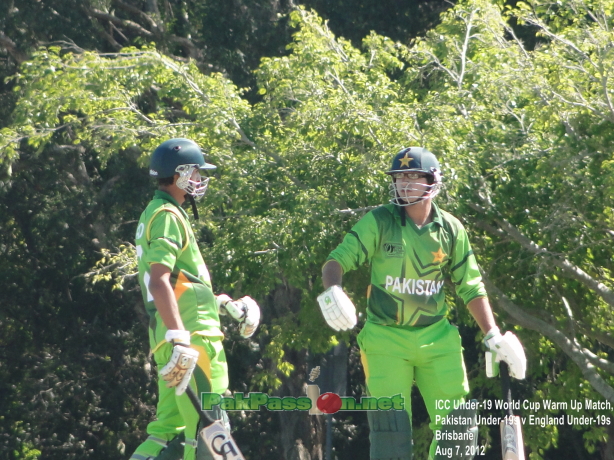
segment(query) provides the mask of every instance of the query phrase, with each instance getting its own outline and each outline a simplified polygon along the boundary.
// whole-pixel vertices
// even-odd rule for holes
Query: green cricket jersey
[[[454,216],[438,208],[433,202],[433,221],[419,229],[410,218],[401,218],[405,210],[392,204],[387,204],[374,209],[357,222],[338,247],[332,251],[328,258],[337,260],[345,273],[365,263],[369,263],[371,267],[371,285],[368,292],[367,320],[377,324],[403,327],[426,326],[439,321],[447,312],[443,287],[445,278],[451,279],[459,296],[466,304],[475,298],[487,296],[480,273],[464,227]]]
[[[215,297],[213,293],[209,274],[197,244],[186,213],[172,197],[165,192],[158,190],[140,218],[136,234],[136,246],[139,270],[139,279],[146,310],[150,317],[150,326],[149,330],[150,344],[153,350],[163,343],[167,329],[161,319],[153,301],[153,297],[149,291],[150,265],[156,263],[163,264],[171,270],[171,282],[184,326],[190,332],[208,336],[222,336],[218,311]]]

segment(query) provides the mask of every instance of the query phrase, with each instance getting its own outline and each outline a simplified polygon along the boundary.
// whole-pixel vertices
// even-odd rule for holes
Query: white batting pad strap
[[[524,349],[517,336],[508,330],[503,336],[499,336],[492,344],[489,348],[492,352],[496,353],[496,362],[505,361],[509,367],[509,372],[511,376],[517,379],[525,379],[527,364]]]
[[[355,307],[347,295],[339,285],[335,285],[330,287],[317,297],[318,302],[325,320],[330,327],[337,331],[347,330],[353,328],[357,322]]]

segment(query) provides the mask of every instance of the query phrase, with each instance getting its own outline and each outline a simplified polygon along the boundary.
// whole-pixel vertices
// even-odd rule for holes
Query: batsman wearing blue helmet
[[[146,310],[149,315],[149,343],[159,370],[159,398],[155,420],[147,426],[148,437],[131,456],[130,460],[195,460],[199,416],[185,391],[189,384],[198,395],[202,392],[224,393],[228,385],[227,364],[222,344],[223,334],[220,327],[220,314],[228,314],[239,322],[239,329],[242,337],[250,337],[258,327],[261,311],[253,299],[246,296],[234,302],[228,295],[214,295],[210,275],[198,246],[187,215],[181,206],[188,199],[197,218],[194,201],[203,197],[208,187],[209,178],[201,176],[201,171],[217,168],[205,161],[204,155],[196,143],[187,139],[178,138],[165,141],[153,152],[150,162],[150,176],[158,180],[158,189],[142,214],[137,227],[136,238],[140,285]],[[177,448],[177,442],[167,449],[168,443],[179,435],[183,436],[185,448]],[[206,458],[209,452],[204,452],[198,458]]]
[[[389,203],[374,209],[357,222],[343,240],[330,254],[322,270],[325,291],[317,298],[325,319],[334,330],[347,330],[357,325],[355,307],[341,287],[343,275],[363,264],[369,264],[371,272],[366,323],[358,336],[368,393],[376,398],[403,395],[406,411],[369,411],[371,460],[412,460],[411,389],[415,382],[423,398],[430,417],[434,437],[429,452],[429,460],[472,459],[477,445],[476,407],[464,403],[469,390],[458,329],[449,323],[446,314],[448,307],[445,301],[444,281],[449,280],[484,333],[488,355],[487,376],[495,376],[500,359],[508,362],[513,377],[524,378],[526,367],[525,350],[512,332],[502,335],[495,323],[478,267],[465,230],[459,220],[438,207],[433,201],[442,186],[441,168],[434,154],[422,147],[408,147],[395,154],[389,171],[391,199]]]

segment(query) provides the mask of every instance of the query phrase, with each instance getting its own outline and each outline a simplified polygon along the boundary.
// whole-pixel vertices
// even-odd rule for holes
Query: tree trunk
[[[325,421],[323,415],[311,415],[306,411],[279,411],[281,429],[280,434],[280,446],[285,460],[323,460],[323,445],[325,434]],[[307,367],[307,350],[298,350],[286,349],[286,357],[294,366],[294,370],[290,376],[284,379],[282,384],[275,394],[281,397],[287,396],[300,397],[306,395],[305,389],[310,371]],[[277,316],[281,317],[291,312],[298,313],[300,306],[300,291],[290,286],[277,286],[272,295],[271,305]]]
[[[280,434],[282,450],[286,460],[323,460],[323,444],[325,436],[325,421],[323,415],[309,415],[308,411],[280,411],[281,430]],[[287,356],[295,367],[295,371],[291,375],[282,385],[279,390],[280,396],[292,396],[296,397],[305,396],[305,391],[308,374],[306,355],[305,349],[298,352],[290,352]]]

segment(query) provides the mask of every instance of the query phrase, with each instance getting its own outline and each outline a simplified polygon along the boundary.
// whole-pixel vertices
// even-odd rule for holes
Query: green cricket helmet
[[[176,138],[165,141],[156,148],[151,157],[149,173],[151,177],[158,179],[173,177],[176,174],[180,175],[175,184],[191,196],[198,199],[203,197],[208,186],[209,178],[201,176],[198,181],[192,179],[193,171],[208,170],[216,169],[215,165],[206,163],[204,155],[199,147],[194,141],[183,138]]]
[[[389,185],[391,197],[390,203],[400,206],[408,206],[416,204],[427,199],[434,198],[440,191],[442,184],[442,177],[440,169],[440,165],[435,155],[425,148],[419,147],[409,147],[403,149],[397,153],[393,159],[391,169],[385,173],[392,177],[392,184]],[[426,179],[426,184],[420,182],[421,177]]]

